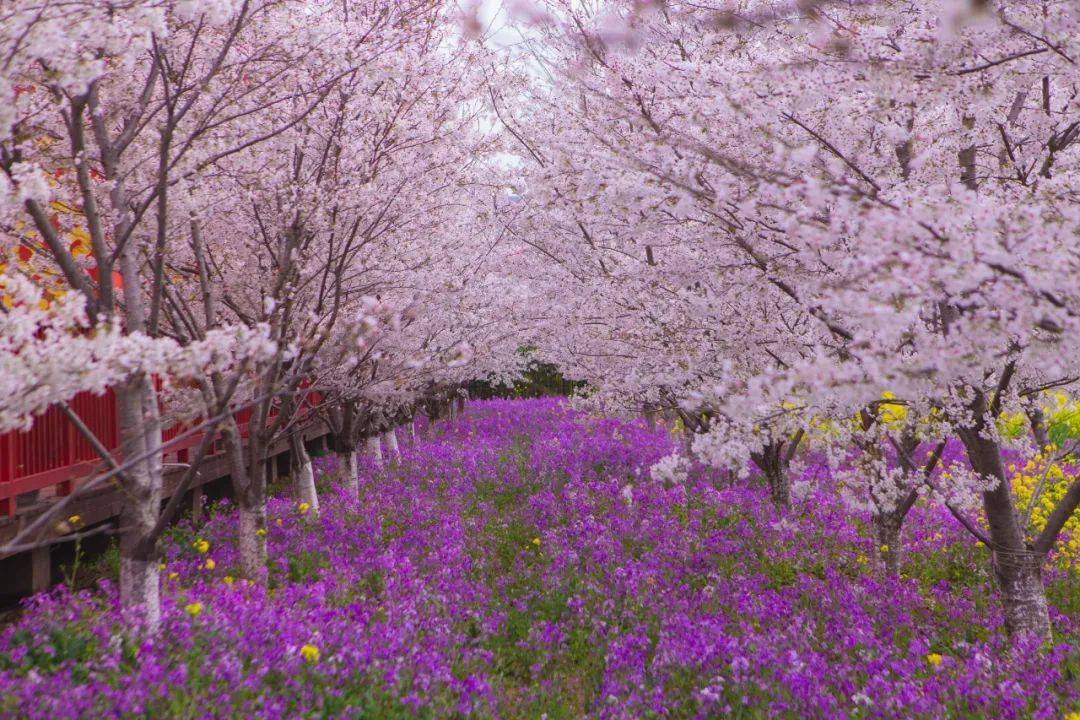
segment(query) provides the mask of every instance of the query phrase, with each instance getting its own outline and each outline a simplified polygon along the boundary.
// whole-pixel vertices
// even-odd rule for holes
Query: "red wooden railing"
[[[57,495],[65,495],[71,492],[73,480],[91,473],[101,462],[95,451],[57,407],[52,407],[36,419],[31,429],[25,432],[11,432],[0,435],[0,516],[14,515],[14,498],[18,495],[55,486]],[[115,450],[118,443],[115,396],[109,392],[101,396],[83,393],[73,398],[69,405],[108,450]]]
[[[78,480],[86,478],[105,467],[97,453],[58,407],[52,407],[36,419],[29,431],[0,434],[0,518],[15,515],[16,496],[53,487],[57,496],[69,495]],[[82,392],[67,403],[107,449],[115,453],[118,449],[118,422],[115,397],[111,390],[101,396]],[[190,426],[177,424],[163,430],[162,435],[166,455],[174,455],[179,463],[187,462],[190,449],[200,444],[205,434],[198,432],[177,440]],[[234,415],[244,438],[248,438],[251,409],[242,409]],[[304,409],[314,408],[322,401],[319,393],[308,393],[302,405]],[[212,446],[211,455],[218,449]]]

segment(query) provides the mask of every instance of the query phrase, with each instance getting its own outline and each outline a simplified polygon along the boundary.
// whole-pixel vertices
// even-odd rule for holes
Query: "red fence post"
[[[14,480],[16,459],[15,454],[16,450],[15,435],[14,430],[0,435],[0,491],[5,490],[4,485]],[[15,506],[14,497],[5,496],[0,499],[0,516],[13,517]]]

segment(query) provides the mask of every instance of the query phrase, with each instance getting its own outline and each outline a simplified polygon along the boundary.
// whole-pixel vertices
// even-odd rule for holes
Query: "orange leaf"
[[[71,254],[75,257],[80,257],[88,255],[90,251],[89,245],[80,239],[76,239],[71,242],[69,247]]]
[[[112,271],[112,280],[114,288],[121,289],[124,287],[122,277],[118,271]],[[90,277],[95,281],[99,281],[99,274],[97,266],[87,269],[87,271]]]

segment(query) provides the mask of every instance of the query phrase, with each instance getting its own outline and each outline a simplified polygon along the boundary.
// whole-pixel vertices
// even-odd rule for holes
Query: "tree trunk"
[[[355,450],[337,453],[338,463],[337,479],[350,498],[358,498],[359,490],[357,456]]]
[[[395,428],[391,428],[383,433],[383,440],[385,441],[388,453],[396,459],[400,459],[401,455]]]
[[[1041,408],[1034,402],[1030,408],[1026,410],[1026,414],[1029,420],[1033,437],[1037,445],[1037,453],[1044,453],[1050,444],[1046,423],[1045,416]]]
[[[657,425],[656,411],[651,408],[646,408],[643,413],[646,422],[647,428],[650,432],[655,432]]]
[[[995,571],[1001,590],[1007,628],[1012,635],[1033,634],[1046,640],[1051,640],[1051,631],[1048,613],[1048,604],[1041,569],[1041,558],[1032,553],[1027,553],[1017,556],[995,553],[996,565]]]
[[[694,432],[689,428],[684,426],[681,440],[683,448],[683,454],[688,458],[693,457],[693,448],[692,448],[694,437]]]
[[[148,628],[152,630],[157,628],[160,622],[160,574],[158,561],[141,559],[132,555],[129,550],[129,544],[122,541],[120,547],[120,587],[121,603],[124,608],[138,613],[144,618]],[[125,513],[121,513],[122,521],[132,519]]]
[[[790,480],[783,464],[779,464],[766,473],[769,484],[770,492],[770,496],[774,504],[779,508],[787,510],[791,505],[791,491]]]
[[[787,472],[787,457],[783,452],[784,442],[769,442],[760,453],[751,453],[751,459],[765,477],[769,488],[771,500],[777,508],[786,510],[791,504],[791,493],[790,482]]]
[[[268,465],[254,433],[249,440],[248,462],[245,462],[245,450],[239,429],[233,417],[226,417],[221,424],[222,439],[228,461],[234,494],[238,505],[239,517],[237,543],[241,573],[245,578],[257,582],[264,580],[267,566],[266,535],[266,493]]]
[[[265,498],[257,493],[250,494],[246,493],[237,496],[239,511],[238,547],[240,570],[244,577],[255,582],[264,582],[267,567],[266,522]],[[258,467],[255,472],[265,472],[265,467]]]
[[[1000,449],[996,441],[983,435],[987,405],[985,395],[978,390],[972,408],[975,420],[973,427],[961,428],[959,434],[967,452],[972,469],[982,477],[995,483],[994,487],[982,493],[984,511],[989,527],[994,571],[1001,592],[1007,630],[1013,636],[1032,633],[1048,640],[1051,636],[1047,600],[1041,573],[1041,556],[1028,547],[1018,520],[1001,458]]]
[[[894,577],[899,575],[899,571],[902,549],[902,540],[901,536],[902,524],[902,518],[895,512],[887,512],[883,513],[875,513],[872,518],[875,534],[878,544],[878,557],[886,574]]]
[[[312,462],[304,444],[302,435],[298,433],[292,436],[291,440],[292,450],[293,478],[295,486],[296,495],[300,503],[305,503],[310,506],[310,511],[316,516],[319,512],[319,502],[315,482]]]
[[[375,466],[381,467],[383,463],[383,456],[379,435],[373,435],[365,438],[365,446],[366,452],[373,458]]]
[[[120,543],[120,597],[123,608],[141,614],[150,629],[156,629],[160,620],[159,564],[153,553],[145,550],[155,544],[144,542],[152,536],[160,513],[162,485],[161,433],[156,393],[148,377],[139,375],[118,386],[116,392],[120,447],[123,458],[144,458],[127,469],[123,489],[126,500],[120,513],[120,525],[124,529]]]

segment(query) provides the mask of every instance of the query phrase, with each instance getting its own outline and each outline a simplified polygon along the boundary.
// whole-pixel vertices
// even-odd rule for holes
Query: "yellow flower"
[[[178,572],[173,571],[175,572],[170,572],[167,577],[168,580],[175,580],[179,578],[179,576]]]
[[[540,537],[536,537],[532,540],[532,544],[536,546],[540,546],[541,542]]]
[[[75,514],[68,518],[68,523],[74,526],[77,525],[81,522],[81,515]]]
[[[265,528],[260,528],[256,530],[256,534],[258,537],[262,537],[266,536],[267,532]]]
[[[304,659],[306,661],[312,664],[316,664],[320,658],[320,652],[318,648],[312,644],[308,643],[300,648],[300,653]]]
[[[888,425],[894,425],[902,422],[907,418],[908,410],[906,406],[899,403],[885,402],[880,404],[879,408],[882,421]],[[882,400],[892,400],[896,398],[894,393],[887,391],[882,393]]]
[[[943,660],[943,656],[937,653],[932,653],[927,655],[926,659],[929,665],[935,668],[937,668],[941,666]]]
[[[306,502],[301,502],[298,506],[298,511],[301,515],[307,513],[310,509],[310,504]]]
[[[283,522],[281,518],[277,518],[275,522],[276,522],[277,526],[281,527],[283,524]]]
[[[889,552],[889,545],[885,544],[882,544],[879,549],[880,553],[885,553]]]
[[[197,617],[203,610],[203,604],[199,602],[189,603],[191,604],[186,605],[185,609],[188,614],[192,617]]]
[[[1018,472],[1013,476],[1011,484],[1014,497],[1022,508],[1030,508],[1030,523],[1025,529],[1030,536],[1036,535],[1044,529],[1053,510],[1067,493],[1071,476],[1066,475],[1060,462],[1037,455],[1034,459],[1034,466],[1029,472]],[[1080,566],[1077,562],[1077,548],[1068,540],[1063,540],[1059,551],[1055,557],[1055,563],[1074,572],[1080,572]],[[1080,529],[1080,516],[1069,519],[1063,529],[1066,538],[1075,537]]]
[[[159,563],[159,570],[163,570],[162,571],[166,569],[166,563],[163,561]]]
[[[1070,712],[1064,716],[1064,720],[1080,720],[1080,712]]]
[[[226,575],[223,580],[224,582],[227,586],[231,586],[234,582],[234,578],[230,575]]]
[[[203,539],[197,539],[193,544],[194,549],[201,554],[204,554],[208,552],[210,548],[209,542]]]
[[[856,561],[860,566],[868,564],[868,558],[864,555],[860,554],[856,557]]]
[[[211,558],[207,558],[205,562],[205,569],[210,570],[214,570],[216,566],[216,562]]]

